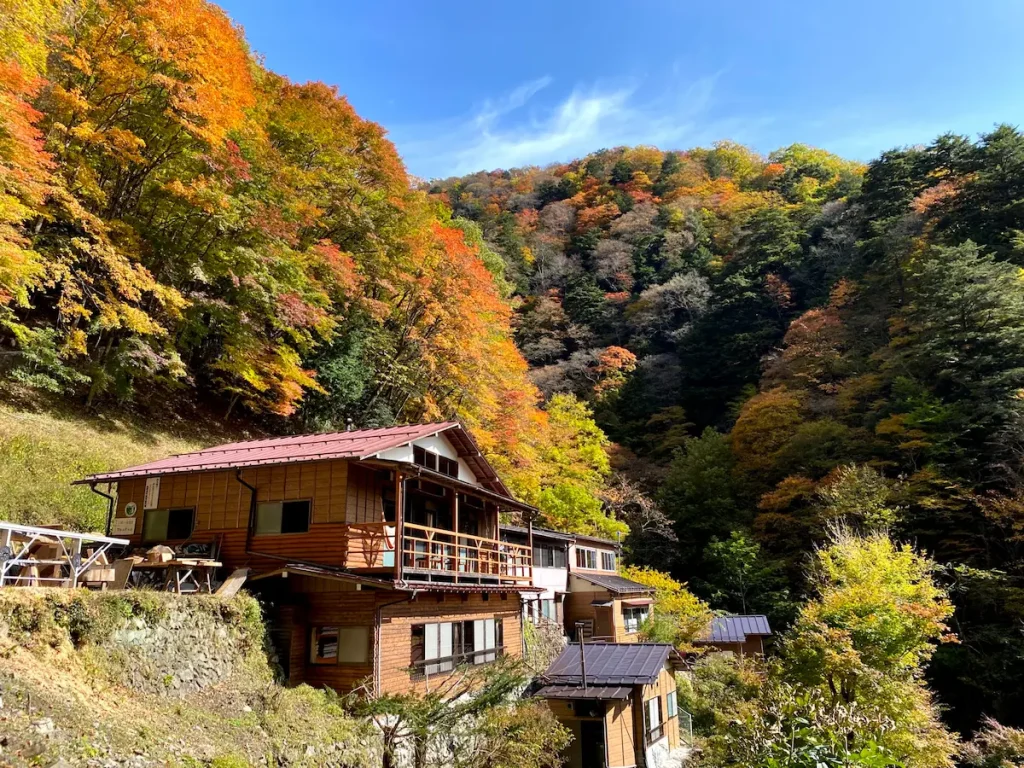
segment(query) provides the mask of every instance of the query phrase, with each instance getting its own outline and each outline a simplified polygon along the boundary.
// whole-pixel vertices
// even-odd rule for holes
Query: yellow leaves
[[[775,455],[788,441],[802,421],[801,411],[802,395],[780,386],[766,392],[759,393],[745,403],[741,410],[730,436],[732,447],[740,469],[750,472],[755,472],[768,469],[774,464]]]

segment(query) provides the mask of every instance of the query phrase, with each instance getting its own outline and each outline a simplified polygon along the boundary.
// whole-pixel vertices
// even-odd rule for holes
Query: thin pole
[[[577,629],[577,635],[580,647],[581,675],[582,677],[583,689],[587,691],[587,683],[586,664],[584,647],[585,645],[583,636],[585,623],[579,620],[575,625]]]

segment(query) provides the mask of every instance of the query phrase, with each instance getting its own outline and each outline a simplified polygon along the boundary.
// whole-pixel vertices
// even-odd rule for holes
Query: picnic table
[[[162,561],[141,560],[134,563],[130,585],[135,588],[150,586],[177,593],[212,592],[212,579],[216,570],[222,566],[222,562],[201,558],[175,558],[170,560]]]

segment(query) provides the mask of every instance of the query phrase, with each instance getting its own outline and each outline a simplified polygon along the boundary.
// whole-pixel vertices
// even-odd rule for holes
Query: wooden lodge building
[[[531,522],[523,544],[500,540],[499,511],[513,511],[531,521],[537,510],[514,499],[466,431],[454,422],[262,439],[222,445],[84,479],[80,483],[115,485],[107,533],[129,539],[134,546],[209,544],[227,569],[249,568],[252,585],[275,607],[271,617],[275,644],[290,681],[330,686],[342,692],[369,681],[379,693],[433,689],[463,664],[485,664],[504,654],[522,654],[520,594],[534,591]]]

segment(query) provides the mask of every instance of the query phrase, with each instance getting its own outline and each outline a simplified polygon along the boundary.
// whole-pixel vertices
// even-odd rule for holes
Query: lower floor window
[[[143,543],[147,544],[168,541],[187,539],[192,535],[194,524],[194,510],[190,508],[176,508],[178,509],[145,510],[143,520]]]
[[[642,624],[647,620],[649,613],[649,606],[628,606],[623,608],[623,615],[626,632],[633,633],[638,632]]]
[[[652,743],[662,738],[664,732],[661,714],[661,701],[660,697],[656,696],[645,702],[645,721],[648,743]]]
[[[361,627],[318,626],[311,629],[310,662],[314,664],[364,664],[369,662],[370,642],[370,627]]]
[[[459,664],[484,664],[495,660],[503,651],[503,620],[490,618],[474,620],[413,625],[411,660],[414,674],[431,675],[450,672]]]

